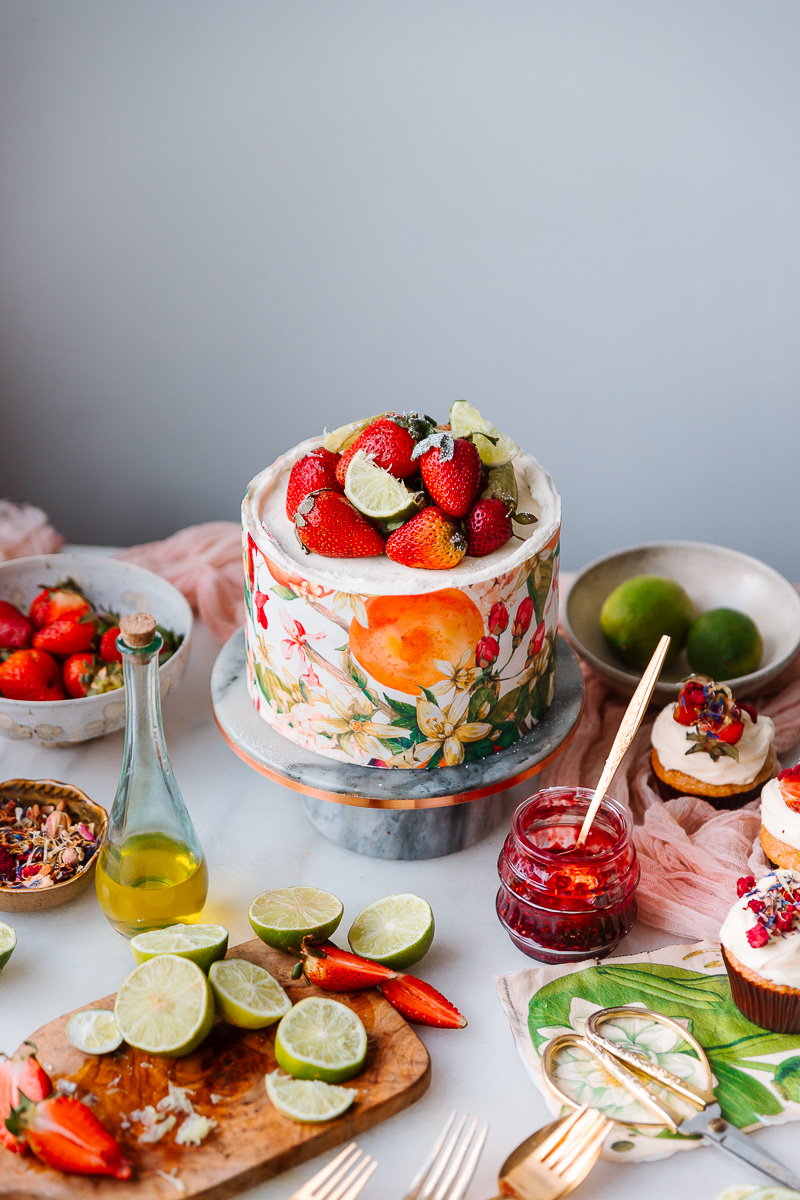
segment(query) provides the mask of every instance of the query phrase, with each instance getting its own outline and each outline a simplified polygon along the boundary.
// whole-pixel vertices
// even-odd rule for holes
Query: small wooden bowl
[[[42,805],[57,805],[62,799],[69,814],[83,823],[94,823],[97,837],[98,849],[73,877],[47,888],[19,889],[0,886],[0,912],[34,912],[53,908],[73,898],[87,887],[93,876],[99,848],[105,836],[108,818],[105,809],[92,801],[78,787],[52,780],[13,779],[0,783],[0,803],[19,796],[26,807],[35,803]]]

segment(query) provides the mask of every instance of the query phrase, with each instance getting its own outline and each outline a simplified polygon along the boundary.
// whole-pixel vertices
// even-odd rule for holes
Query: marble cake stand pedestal
[[[356,852],[373,857],[408,860],[439,857],[464,849],[482,839],[496,826],[504,811],[496,795],[540,772],[565,748],[581,716],[584,694],[583,679],[577,657],[566,641],[559,636],[556,683],[553,702],[544,720],[517,743],[493,757],[459,766],[424,770],[386,769],[349,765],[302,748],[272,729],[257,712],[247,691],[244,634],[241,628],[223,647],[215,663],[211,680],[212,707],[220,733],[235,753],[257,771],[302,795],[309,820],[324,836]]]

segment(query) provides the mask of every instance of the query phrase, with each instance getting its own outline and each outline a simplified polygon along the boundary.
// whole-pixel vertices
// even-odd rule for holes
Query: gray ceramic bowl
[[[193,617],[189,604],[177,589],[161,577],[138,566],[107,557],[76,553],[60,553],[18,559],[0,564],[0,598],[11,602],[27,613],[31,602],[42,589],[68,577],[73,578],[100,610],[113,610],[121,615],[137,611],[151,612],[159,624],[185,636],[176,653],[161,666],[159,674],[162,697],[178,684],[184,673],[188,660]],[[125,691],[121,689],[99,695],[60,701],[29,702],[0,697],[0,735],[17,740],[32,740],[42,745],[63,746],[102,736],[124,727]]]
[[[760,668],[748,675],[716,682],[728,684],[737,698],[756,694],[788,664],[800,646],[800,594],[781,574],[762,562],[740,552],[709,544],[676,541],[648,544],[614,552],[588,565],[576,576],[563,607],[563,623],[566,636],[582,659],[619,691],[631,695],[641,677],[619,660],[600,632],[599,614],[604,600],[619,583],[638,574],[656,574],[674,579],[688,592],[698,612],[724,606],[746,612],[758,626],[765,644]],[[678,683],[691,672],[684,650],[675,662],[664,668],[652,698],[663,705],[676,697]]]

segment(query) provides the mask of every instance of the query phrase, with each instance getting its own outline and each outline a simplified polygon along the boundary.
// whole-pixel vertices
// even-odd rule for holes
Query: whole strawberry
[[[482,557],[492,553],[507,543],[513,534],[511,518],[506,505],[501,499],[481,499],[470,509],[465,522],[465,527],[468,546],[467,553],[474,557]]]
[[[37,628],[41,628],[65,616],[71,616],[76,619],[90,612],[90,606],[73,581],[68,580],[63,584],[46,588],[33,600],[28,617]]]
[[[449,569],[456,566],[466,554],[467,543],[456,524],[437,507],[428,506],[390,535],[386,543],[386,554],[391,560],[406,566],[428,569]]]
[[[13,650],[30,647],[34,631],[33,625],[16,606],[4,600],[0,600],[0,649],[8,649]]]
[[[122,662],[122,656],[116,645],[117,639],[121,633],[118,624],[108,629],[101,637],[99,652],[102,659],[107,663],[118,663]]]
[[[0,666],[0,692],[5,698],[29,701],[44,701],[61,700],[65,698],[59,666],[55,659],[43,650],[35,649],[24,649],[13,652]]]
[[[302,546],[306,549],[327,557],[368,557],[380,555],[384,550],[384,540],[366,518],[341,494],[329,489],[310,494],[300,503],[295,518],[296,531]]]
[[[94,621],[77,619],[69,615],[53,621],[37,631],[33,639],[33,645],[35,649],[46,651],[51,654],[67,656],[90,649],[96,634],[96,625]]]
[[[422,478],[435,504],[447,515],[461,518],[467,514],[480,488],[482,467],[480,457],[474,445],[465,438],[454,438],[450,432],[440,431],[418,443],[414,451],[414,456],[420,459]]]
[[[342,456],[322,448],[318,447],[301,458],[293,465],[288,481],[286,501],[286,512],[290,520],[294,520],[298,506],[304,498],[313,492],[328,489],[341,493],[344,485],[337,480],[336,468]]]
[[[341,457],[336,469],[336,476],[343,489],[349,463],[358,450],[362,450],[373,458],[376,464],[398,478],[407,478],[419,472],[413,456],[416,443],[413,434],[400,422],[404,418],[390,417],[382,417],[367,427]]]
[[[87,695],[98,668],[98,664],[94,654],[91,651],[71,654],[62,665],[62,677],[67,695],[71,698],[80,698]]]

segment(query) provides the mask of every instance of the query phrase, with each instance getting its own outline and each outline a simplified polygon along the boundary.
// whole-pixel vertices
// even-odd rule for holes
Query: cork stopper
[[[153,616],[147,613],[141,612],[123,616],[120,621],[120,632],[123,640],[130,648],[142,648],[151,644],[156,634],[156,622]]]

